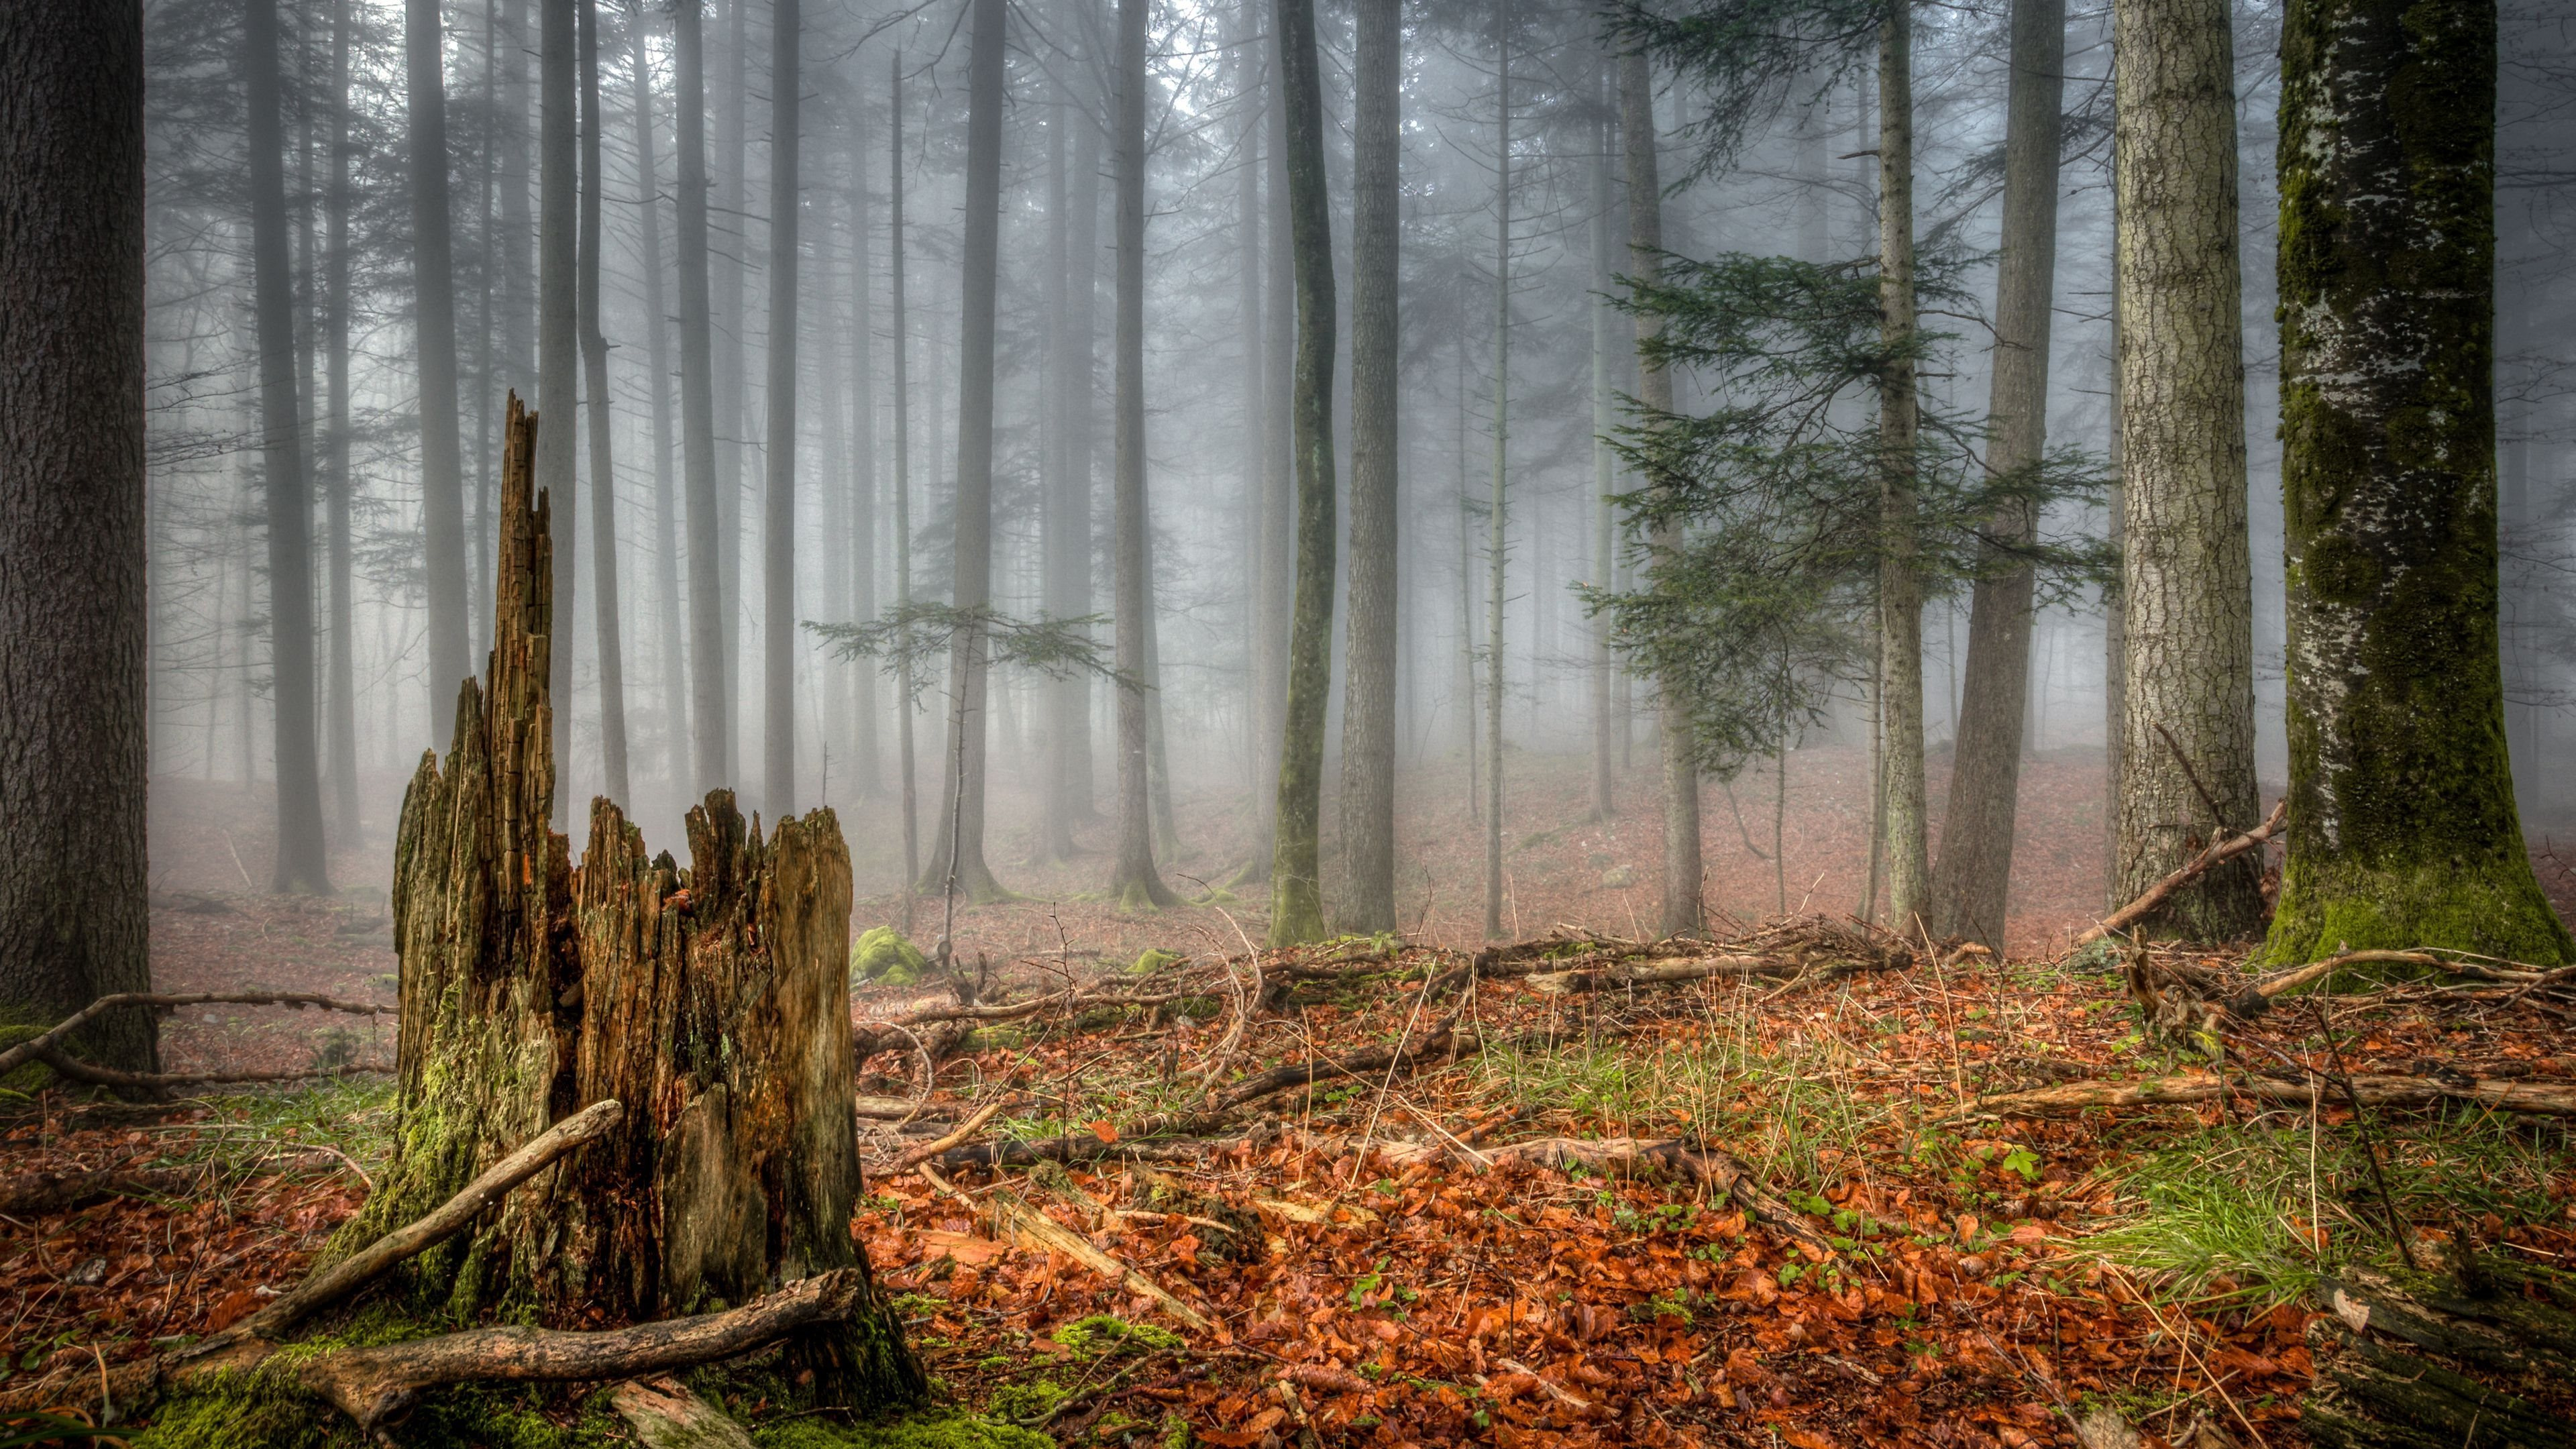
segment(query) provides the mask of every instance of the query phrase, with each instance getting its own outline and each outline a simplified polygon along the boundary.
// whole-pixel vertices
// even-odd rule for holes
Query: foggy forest
[[[999,1448],[1053,1444],[2358,1449],[2567,1444],[2576,1386],[2576,17],[2543,0],[0,0],[0,1022],[0,1445]]]

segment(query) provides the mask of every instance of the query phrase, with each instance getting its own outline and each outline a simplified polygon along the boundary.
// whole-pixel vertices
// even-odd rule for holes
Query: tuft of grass
[[[2306,1216],[2307,1205],[2278,1174],[2216,1170],[2199,1153],[2179,1149],[2151,1157],[2124,1185],[2142,1204],[2129,1220],[2086,1239],[2086,1250],[2153,1281],[2175,1299],[2190,1302],[2230,1302],[2266,1308],[2302,1296],[2313,1287],[2325,1266],[2314,1249],[2302,1243],[2293,1222]]]

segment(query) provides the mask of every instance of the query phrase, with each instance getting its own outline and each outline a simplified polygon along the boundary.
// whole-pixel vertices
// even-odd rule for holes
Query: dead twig
[[[2251,831],[2215,840],[2194,858],[2078,937],[2074,945],[2079,949],[2109,935],[2127,929],[2165,903],[2179,889],[2217,865],[2253,849],[2268,841],[2286,821],[2287,797],[2277,802],[2264,822]]]

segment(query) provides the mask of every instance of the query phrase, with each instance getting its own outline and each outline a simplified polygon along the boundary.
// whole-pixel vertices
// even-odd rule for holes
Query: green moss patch
[[[897,930],[888,926],[879,926],[865,931],[851,949],[850,976],[852,985],[873,984],[903,986],[916,984],[929,973],[929,960]]]

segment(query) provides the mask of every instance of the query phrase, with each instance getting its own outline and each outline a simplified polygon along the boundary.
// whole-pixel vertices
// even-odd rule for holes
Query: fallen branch
[[[1153,1301],[1170,1316],[1195,1331],[1206,1332],[1211,1324],[1202,1314],[1161,1287],[1149,1277],[1102,1252],[1085,1239],[1036,1210],[1006,1188],[993,1188],[987,1204],[978,1204],[925,1165],[918,1169],[938,1192],[971,1205],[989,1205],[1022,1245],[1033,1250],[1061,1253],[1097,1274]]]
[[[2253,849],[2268,841],[2286,822],[2287,797],[2278,801],[2263,823],[2251,831],[2215,841],[2182,866],[2076,939],[2076,949],[2117,932],[2125,930],[2164,904],[2176,891],[2217,865]]]
[[[158,1090],[188,1086],[264,1083],[332,1079],[349,1076],[390,1073],[396,1069],[390,1065],[352,1064],[324,1069],[229,1071],[194,1073],[142,1073],[97,1066],[51,1048],[34,1054],[34,1058],[69,1080],[130,1090]]]
[[[2371,964],[2401,965],[2434,969],[2476,981],[2522,985],[2540,984],[2548,974],[2536,968],[2455,960],[2431,952],[2396,950],[2366,950],[2340,953],[2253,984],[2226,1004],[2230,1014],[2247,1021],[2263,1014],[2279,996],[2328,977],[2348,966]]]
[[[275,1338],[316,1311],[358,1291],[400,1263],[455,1235],[503,1196],[579,1146],[605,1135],[623,1118],[622,1104],[612,1100],[597,1103],[553,1126],[495,1164],[430,1214],[381,1238],[355,1254],[307,1278],[304,1283],[251,1316],[230,1336],[238,1338]]]
[[[1228,1111],[1272,1095],[1321,1080],[1380,1073],[1392,1069],[1399,1075],[1408,1074],[1435,1057],[1445,1063],[1480,1050],[1483,1042],[1473,1034],[1459,1035],[1443,1022],[1417,1046],[1376,1048],[1338,1057],[1320,1052],[1305,1061],[1284,1065],[1234,1083],[1217,1096],[1212,1106],[1216,1112]]]
[[[944,1136],[908,1149],[877,1172],[880,1177],[893,1176],[910,1170],[928,1160],[959,1146],[975,1135],[1008,1105],[1008,1099],[997,1099],[983,1107]]]
[[[184,1168],[70,1173],[34,1172],[0,1181],[0,1214],[31,1216],[71,1211],[113,1198],[170,1196],[195,1187],[201,1174]]]
[[[119,993],[101,997],[48,1031],[0,1051],[0,1077],[4,1077],[27,1060],[46,1055],[66,1036],[109,1010],[122,1006],[166,1008],[211,1004],[272,1005],[322,1009],[361,1014],[397,1014],[397,1006],[345,1001],[312,993],[256,992],[252,993]]]
[[[1665,965],[1624,966],[1531,975],[1525,983],[1532,989],[1545,994],[1571,994],[1681,984],[1716,978],[1786,977],[1795,980],[1813,975],[1836,976],[1892,968],[1889,963],[1849,961],[1820,964],[1775,958],[1729,955]]]
[[[1979,1099],[1967,1115],[2048,1115],[2092,1109],[2199,1103],[2231,1095],[2306,1105],[2313,1100],[2313,1089],[2304,1081],[2266,1076],[2222,1077],[2193,1073],[2129,1081],[2088,1080]],[[2359,1074],[2349,1079],[2353,1098],[2363,1106],[2428,1106],[2451,1102],[2473,1102],[2498,1110],[2537,1115],[2576,1115],[2576,1085],[2471,1077],[2455,1083],[2429,1077]]]

